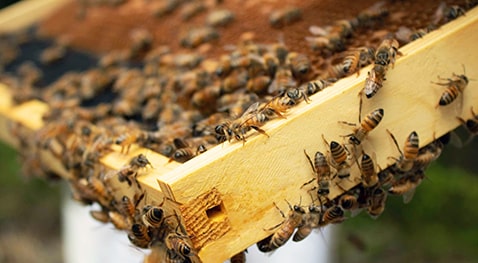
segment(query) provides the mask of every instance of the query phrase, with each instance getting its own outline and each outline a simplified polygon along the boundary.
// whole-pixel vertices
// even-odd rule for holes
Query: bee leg
[[[317,179],[314,178],[309,181],[303,184],[300,188],[301,189],[305,186],[311,183]]]
[[[268,137],[270,137],[264,130],[256,126],[252,126],[250,127],[262,134]]]
[[[352,123],[344,121],[338,121],[338,123],[351,126],[358,126],[354,123]]]

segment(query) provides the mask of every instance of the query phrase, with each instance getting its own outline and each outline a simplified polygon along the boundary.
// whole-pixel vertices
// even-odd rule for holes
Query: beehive
[[[330,140],[342,141],[341,136],[351,133],[350,127],[342,125],[337,121],[358,122],[359,93],[372,66],[361,69],[360,77],[353,75],[338,81],[329,88],[310,97],[310,103],[302,103],[288,112],[285,119],[278,119],[268,122],[263,128],[268,136],[258,134],[248,137],[246,143],[236,142],[225,142],[181,165],[149,150],[133,146],[127,155],[116,145],[112,145],[113,152],[107,154],[100,159],[101,165],[114,174],[139,153],[145,154],[153,166],[142,170],[137,179],[146,193],[145,204],[161,205],[168,214],[178,214],[202,261],[207,262],[221,262],[274,232],[267,230],[283,220],[275,207],[274,202],[284,211],[288,210],[286,200],[291,203],[305,205],[311,203],[309,191],[300,187],[314,176],[304,154],[304,149],[311,155],[317,151],[328,152],[321,135]],[[373,99],[364,101],[363,114],[382,107],[386,116],[364,143],[364,150],[376,155],[376,164],[383,168],[393,163],[389,157],[398,157],[398,153],[386,130],[391,130],[401,143],[413,129],[420,135],[420,146],[426,145],[461,124],[455,117],[470,118],[469,109],[475,107],[478,95],[471,86],[464,91],[461,102],[445,107],[436,107],[443,89],[430,81],[437,81],[437,76],[449,76],[453,73],[461,74],[463,64],[470,78],[477,69],[476,52],[472,52],[476,38],[473,33],[477,31],[476,10],[471,11],[399,50],[404,54],[398,59],[394,68],[389,71],[383,88]],[[13,104],[7,88],[5,88],[2,104],[2,138],[18,147],[23,147],[21,140],[43,126],[41,116],[49,107],[44,103],[32,101],[17,105]],[[308,26],[317,23],[307,19],[314,16],[306,11],[302,20],[284,28],[284,41],[298,50],[306,50],[310,57],[321,57],[308,49],[304,36],[310,35],[307,31]],[[74,178],[51,150],[42,150],[42,165],[49,165],[48,169],[66,178]],[[339,187],[331,187],[330,199],[355,186],[360,180],[357,166],[353,166],[351,180],[341,182]],[[258,29],[244,25],[243,31],[256,31],[258,38],[254,41],[275,42],[275,34],[267,34],[270,25],[258,18],[250,19],[264,22]],[[115,197],[118,201],[124,194],[133,198],[135,189],[117,181],[115,176],[111,182]],[[233,37],[239,33],[228,27],[215,45],[234,44]],[[72,41],[79,46],[87,47],[91,41],[81,39],[85,34],[80,31]],[[214,46],[204,51],[205,56],[217,57],[222,51]],[[429,16],[436,9],[427,9],[414,13],[410,17]],[[341,14],[348,17],[360,11],[363,7],[350,8],[350,14]],[[303,10],[317,10],[321,4],[308,6],[306,1]],[[265,14],[275,6],[264,4]],[[335,19],[331,16],[320,24],[330,23]],[[245,13],[255,5],[245,6]],[[319,58],[315,58],[315,63],[323,63]],[[397,24],[390,24],[391,28],[397,29]],[[124,35],[125,31],[118,30],[117,34]],[[237,11],[238,21],[242,13]],[[173,48],[179,42],[172,41]],[[404,6],[413,4],[404,1]],[[180,19],[173,16],[165,19]],[[120,28],[129,28],[120,23]],[[95,30],[90,33],[95,38]],[[229,28],[232,35],[228,37]],[[18,126],[11,122],[23,124]]]

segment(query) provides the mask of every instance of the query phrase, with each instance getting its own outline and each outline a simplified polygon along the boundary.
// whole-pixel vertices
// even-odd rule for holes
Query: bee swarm
[[[478,26],[474,1],[458,2],[368,1],[345,8],[332,1],[311,1],[283,3],[250,1],[116,1],[73,1],[42,21],[36,31],[1,35],[0,80],[9,87],[0,91],[11,96],[0,96],[1,137],[19,148],[26,175],[68,180],[74,198],[85,204],[99,203],[102,210],[90,211],[93,217],[125,231],[133,244],[141,248],[154,248],[149,261],[200,262],[222,262],[257,242],[260,251],[268,252],[280,247],[290,238],[300,242],[312,229],[344,221],[349,213],[364,210],[374,218],[383,212],[388,194],[403,195],[406,202],[425,177],[425,168],[439,156],[449,138],[448,132],[462,123],[472,131],[478,94],[468,81],[478,69],[476,54],[464,54],[462,50],[471,50],[476,40],[473,33]],[[50,69],[63,66],[77,49],[93,50],[102,54],[83,69],[67,71],[52,79]],[[56,36],[54,43],[49,43],[32,59],[21,54],[39,36]],[[435,122],[435,126],[417,125],[425,121]],[[457,36],[468,36],[467,41],[456,41]],[[433,61],[432,65],[423,65],[424,61]]]

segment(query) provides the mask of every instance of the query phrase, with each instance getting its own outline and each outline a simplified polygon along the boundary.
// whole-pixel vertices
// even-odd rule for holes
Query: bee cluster
[[[181,49],[154,43],[154,33],[139,27],[130,32],[130,44],[127,49],[110,51],[99,58],[95,65],[83,70],[66,72],[49,83],[42,71],[57,66],[72,54],[69,40],[61,39],[41,50],[31,62],[18,58],[26,44],[37,37],[27,33],[1,36],[0,47],[0,81],[10,85],[16,104],[36,98],[47,102],[51,109],[43,118],[45,125],[32,136],[21,126],[13,124],[10,131],[19,139],[26,174],[58,178],[49,167],[39,161],[45,150],[61,162],[75,199],[85,204],[100,203],[101,210],[90,212],[93,217],[102,222],[111,222],[116,228],[126,231],[131,242],[140,248],[159,247],[167,262],[192,262],[198,260],[196,250],[181,223],[180,214],[161,208],[166,200],[154,205],[146,200],[146,195],[136,178],[154,165],[142,154],[137,155],[116,171],[107,171],[99,164],[101,158],[112,151],[112,145],[118,145],[122,154],[128,154],[132,145],[138,145],[164,155],[172,161],[183,163],[221,143],[238,141],[245,143],[251,130],[269,136],[263,127],[269,120],[285,118],[290,110],[301,102],[309,103],[312,95],[327,88],[339,79],[359,72],[362,67],[373,64],[360,95],[361,107],[364,93],[368,102],[381,88],[400,53],[399,47],[458,17],[478,3],[468,0],[464,5],[442,4],[433,6],[426,22],[417,30],[405,26],[377,30],[391,21],[397,21],[394,11],[400,3],[379,2],[357,13],[353,18],[336,20],[327,26],[309,25],[304,49],[286,44],[286,38],[263,44],[253,32],[244,32],[234,46],[228,45],[217,59],[210,57],[210,44],[221,38],[218,28],[237,23],[235,13],[229,10],[212,8],[222,5],[221,1],[190,1],[170,0],[151,2],[153,14],[157,19],[178,13],[183,21],[193,20],[198,14],[207,15],[204,25],[190,30],[177,38]],[[384,117],[385,110],[380,108],[370,112],[362,121],[359,108],[359,124],[340,122],[354,127],[346,144],[323,139],[329,150],[327,154],[317,151],[313,159],[303,150],[315,177],[301,188],[316,183],[308,192],[314,202],[305,208],[300,205],[291,205],[287,215],[279,209],[284,221],[272,229],[274,233],[256,244],[262,252],[269,252],[281,246],[292,237],[297,242],[307,237],[313,229],[344,221],[347,213],[355,214],[363,209],[374,218],[383,212],[388,194],[404,196],[404,200],[409,201],[415,189],[425,177],[424,169],[441,154],[448,137],[441,137],[420,149],[418,133],[411,132],[402,149],[393,134],[389,132],[401,155],[393,165],[378,172],[372,156],[364,152],[361,144]],[[306,10],[293,6],[271,10],[268,19],[269,26],[275,30],[301,25]],[[435,84],[446,87],[436,107],[449,105],[462,93],[469,81],[466,75],[454,75]],[[358,167],[361,175],[357,186],[330,200],[330,187],[340,187],[341,180],[349,180],[353,167]],[[119,6],[129,1],[81,1],[87,12],[99,5]],[[471,108],[472,118],[468,120],[460,119],[473,136],[477,131],[478,117]],[[127,188],[130,195],[117,196],[113,195],[112,180]],[[238,262],[243,262],[243,254],[237,254]],[[406,17],[407,13],[399,12],[399,17]]]

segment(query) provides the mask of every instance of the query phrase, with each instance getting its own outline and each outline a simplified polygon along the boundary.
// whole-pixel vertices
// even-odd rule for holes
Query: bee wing
[[[356,208],[358,209],[354,209],[350,211],[350,216],[353,217],[354,217],[360,214],[364,209],[365,208]]]
[[[403,197],[403,201],[406,205],[407,204],[412,200],[415,193],[416,187],[414,187],[414,188],[404,193],[402,197]]]
[[[395,32],[395,36],[397,39],[398,40],[403,43],[407,43],[410,42],[410,37],[412,34],[412,30],[409,28],[404,26],[400,26],[398,30]]]
[[[257,112],[258,108],[259,108],[260,102],[256,102],[252,104],[244,111],[244,112],[242,116],[243,117],[247,116],[253,113]]]
[[[465,146],[467,144],[471,141],[469,139],[464,143],[463,143],[461,139],[455,131],[451,131],[453,132],[450,132],[450,143],[454,146],[458,148],[462,148],[464,144]]]
[[[329,33],[328,32],[325,28],[319,26],[313,25],[312,24],[309,28],[309,32],[314,35],[319,36],[325,36]]]

